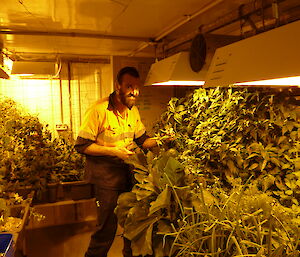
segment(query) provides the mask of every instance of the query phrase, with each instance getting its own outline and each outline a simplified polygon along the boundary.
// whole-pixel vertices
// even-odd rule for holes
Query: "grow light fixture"
[[[156,86],[199,86],[204,85],[204,79],[206,71],[194,72],[191,68],[189,62],[189,52],[181,52],[176,54],[152,64],[148,74],[144,85],[147,86],[153,85]]]
[[[291,23],[260,34],[217,49],[213,58],[211,64],[207,73],[205,86],[226,86],[230,85],[245,86],[300,86],[300,52],[299,48],[300,44],[300,21],[296,21]]]
[[[16,61],[18,62],[14,62],[14,63],[11,74],[14,75],[22,77],[42,77],[53,76],[56,74],[57,70],[57,64],[54,62],[43,62],[37,61],[33,62],[29,61]]]

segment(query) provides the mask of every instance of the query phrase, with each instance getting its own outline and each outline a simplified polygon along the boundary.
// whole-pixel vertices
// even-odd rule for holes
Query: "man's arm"
[[[134,140],[139,147],[143,149],[150,149],[158,146],[158,143],[156,139],[154,138],[149,137],[145,132],[143,135],[138,138],[134,139]],[[174,140],[173,135],[169,135],[162,140],[167,142]]]
[[[134,154],[134,152],[130,151],[127,149],[123,147],[115,147],[101,146],[95,143],[93,143],[88,146],[88,148],[87,146],[83,152],[85,154],[95,156],[112,156],[117,157],[124,160],[128,158],[130,156]]]
[[[129,156],[133,154],[133,152],[132,152],[127,149],[123,147],[115,147],[101,146],[97,144],[92,140],[83,138],[79,136],[78,135],[75,145],[75,149],[80,153],[93,156],[112,156],[124,159],[128,158]]]
[[[134,139],[135,142],[138,146],[139,147],[143,149],[147,149],[152,148],[157,146],[157,144],[156,140],[149,137],[146,133],[145,131],[144,134],[143,134],[139,137]]]

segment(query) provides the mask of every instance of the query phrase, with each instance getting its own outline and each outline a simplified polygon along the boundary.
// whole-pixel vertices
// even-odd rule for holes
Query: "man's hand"
[[[167,142],[167,143],[175,140],[175,135],[176,137],[175,133],[170,133],[172,134],[165,134],[163,137],[165,142]]]
[[[134,154],[135,153],[123,147],[115,147],[114,152],[115,156],[116,156],[121,159],[125,160],[129,158],[130,156]]]
[[[124,160],[128,158],[132,155],[134,154],[134,152],[129,150],[124,147],[106,146],[102,146],[95,143],[94,143],[90,145],[84,150],[84,152],[85,154],[95,156],[115,156],[119,158]]]

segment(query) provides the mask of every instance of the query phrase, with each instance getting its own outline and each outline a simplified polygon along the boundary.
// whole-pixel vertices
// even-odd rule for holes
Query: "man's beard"
[[[133,106],[134,106],[136,101],[136,97],[134,95],[130,93],[126,95],[122,92],[119,93],[120,96],[120,100],[122,104],[126,106],[129,110],[131,110]],[[134,97],[134,99],[131,99],[131,97]]]

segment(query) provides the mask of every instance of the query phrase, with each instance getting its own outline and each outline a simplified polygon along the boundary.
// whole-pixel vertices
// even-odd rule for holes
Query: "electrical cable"
[[[59,75],[62,68],[62,62],[60,58],[57,58],[57,62],[59,66],[58,65],[58,69],[55,75],[54,75],[50,78],[57,78]]]
[[[44,27],[45,27],[47,31],[48,31],[48,30],[45,24],[37,17],[31,12],[29,10],[25,5],[23,0],[17,0],[23,7],[26,11],[26,12],[36,19],[38,23],[39,23]]]
[[[118,1],[114,0],[111,0],[111,1],[121,5],[124,7],[123,10],[119,13],[117,17],[113,19],[109,25],[108,24],[105,30],[106,34],[108,30],[117,19],[127,10],[129,6],[132,1],[133,0],[130,0],[127,4],[127,5]]]

